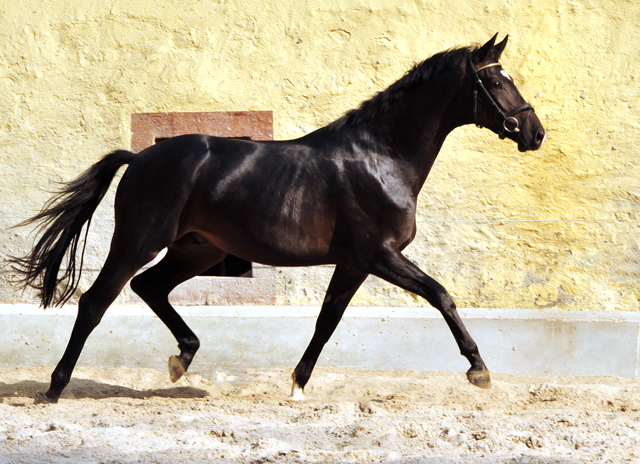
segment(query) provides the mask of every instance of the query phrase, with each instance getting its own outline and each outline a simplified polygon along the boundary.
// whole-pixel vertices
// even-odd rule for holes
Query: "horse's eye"
[[[497,89],[501,87],[501,83],[498,81],[493,81],[491,85],[492,88]]]

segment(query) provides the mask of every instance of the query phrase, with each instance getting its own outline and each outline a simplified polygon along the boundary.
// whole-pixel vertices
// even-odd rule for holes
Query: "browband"
[[[493,64],[489,64],[477,69],[476,72],[478,72],[484,69],[491,67],[497,66],[501,66],[501,64],[499,63],[491,63]]]

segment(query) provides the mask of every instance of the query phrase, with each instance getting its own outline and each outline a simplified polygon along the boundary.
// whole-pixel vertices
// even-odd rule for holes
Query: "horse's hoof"
[[[467,373],[467,377],[470,383],[480,388],[487,389],[491,388],[491,382],[490,375],[489,371],[485,369],[481,370],[472,370],[470,369]]]
[[[34,404],[55,404],[59,401],[58,400],[57,398],[53,398],[53,399],[46,396],[46,393],[38,392],[37,392],[34,399]]]
[[[185,374],[186,370],[182,364],[177,356],[173,355],[169,359],[168,363],[170,379],[174,383],[176,382]]]

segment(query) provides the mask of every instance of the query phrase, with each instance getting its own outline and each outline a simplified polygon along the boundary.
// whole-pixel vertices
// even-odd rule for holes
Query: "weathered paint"
[[[6,228],[35,213],[48,198],[55,182],[71,179],[109,150],[131,146],[131,113],[273,110],[275,139],[293,138],[324,125],[396,80],[414,63],[451,46],[485,41],[498,31],[511,37],[502,62],[528,101],[534,105],[550,136],[540,152],[520,154],[512,143],[473,126],[457,130],[448,139],[420,198],[418,236],[406,253],[448,288],[461,307],[634,311],[640,310],[638,208],[640,193],[637,171],[640,130],[639,94],[640,56],[637,34],[640,29],[640,7],[636,1],[509,0],[462,0],[455,5],[439,0],[392,3],[385,0],[313,1],[147,1],[80,2],[23,0],[19,3],[0,0],[0,200],[0,242],[3,254],[20,254],[31,244],[25,230]],[[317,305],[323,300],[331,269],[276,269],[276,303],[286,305]],[[97,213],[87,246],[85,290],[105,256],[112,226],[111,202],[106,200]],[[364,306],[424,305],[428,303],[371,278],[355,296],[354,304]],[[8,270],[0,275],[0,303],[34,302],[33,294],[17,291]]]

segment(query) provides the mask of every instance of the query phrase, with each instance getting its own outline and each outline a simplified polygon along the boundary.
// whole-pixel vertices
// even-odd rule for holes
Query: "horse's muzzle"
[[[547,133],[541,125],[535,113],[532,113],[528,121],[516,132],[505,132],[505,137],[517,143],[519,152],[524,152],[529,150],[534,151],[539,149],[547,138]]]
[[[534,133],[532,137],[525,137],[522,131],[517,138],[518,148],[520,152],[524,152],[529,150],[534,151],[539,149],[547,138],[547,134],[545,130],[540,126]]]

